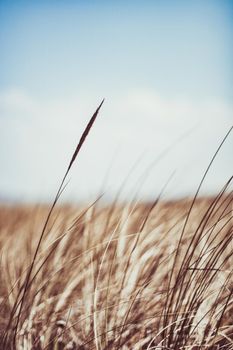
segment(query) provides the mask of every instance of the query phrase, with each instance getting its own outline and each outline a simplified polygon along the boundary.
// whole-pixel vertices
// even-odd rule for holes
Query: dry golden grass
[[[191,203],[188,199],[174,202],[136,203],[101,207],[98,202],[86,209],[69,206],[59,207],[52,214],[32,270],[17,329],[15,330],[26,278],[38,240],[38,232],[41,232],[48,211],[47,207],[1,207],[0,214],[1,278],[0,282],[1,310],[0,328],[2,348],[9,349],[186,349],[233,349],[232,260],[232,195],[223,193],[215,198],[205,198],[197,200],[185,225]]]
[[[104,208],[97,201],[87,208],[65,207],[58,207],[57,202],[64,188],[66,178],[93,124],[104,101],[102,101],[84,131],[69,164],[51,207],[0,207],[0,262],[1,266],[0,285],[0,345],[3,350],[80,349],[113,350],[192,349],[233,349],[233,319],[232,240],[233,236],[232,213],[232,194],[229,190],[232,177],[216,197],[198,199],[198,193],[204,179],[221,146],[232,129],[228,132],[209,164],[194,198],[173,202],[162,202],[158,199],[153,203],[132,203],[121,205],[116,202]]]

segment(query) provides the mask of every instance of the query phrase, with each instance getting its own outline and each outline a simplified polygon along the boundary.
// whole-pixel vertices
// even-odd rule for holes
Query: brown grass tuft
[[[175,202],[160,202],[151,210],[151,204],[132,204],[104,208],[96,203],[87,210],[69,206],[57,208],[52,215],[53,224],[41,244],[33,269],[28,292],[23,306],[15,344],[15,349],[207,349],[230,349],[233,345],[232,270],[232,194],[224,190],[215,198],[203,198],[196,201],[181,242],[179,240],[191,201],[187,199]],[[1,245],[1,291],[1,316],[0,320],[1,336],[4,340],[6,349],[11,349],[17,318],[17,308],[12,318],[12,310],[16,304],[23,286],[37,242],[37,237],[47,211],[47,207],[2,207],[0,211],[1,221],[0,241]],[[142,225],[143,220],[150,213],[146,223]]]

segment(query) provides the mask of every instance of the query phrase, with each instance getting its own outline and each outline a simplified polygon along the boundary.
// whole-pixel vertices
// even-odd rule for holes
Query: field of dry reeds
[[[101,205],[98,200],[87,207],[75,206],[58,206],[57,201],[63,189],[66,177],[98,113],[97,110],[84,133],[72,158],[52,206],[0,206],[0,262],[1,266],[0,283],[0,339],[1,349],[78,349],[87,350],[128,349],[132,350],[149,349],[178,349],[233,349],[233,266],[232,262],[233,246],[232,192],[229,190],[231,179],[215,197],[191,198],[174,201],[163,201],[158,198],[152,203],[135,202],[120,204],[116,202],[106,206]]]

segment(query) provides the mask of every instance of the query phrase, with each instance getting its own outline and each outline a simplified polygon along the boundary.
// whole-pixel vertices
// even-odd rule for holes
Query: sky
[[[0,200],[15,201],[48,201],[52,200],[78,141],[86,124],[103,97],[105,101],[98,118],[69,177],[69,183],[63,195],[63,200],[79,201],[94,198],[104,192],[105,199],[112,199],[120,191],[125,198],[154,199],[165,186],[163,196],[170,198],[193,195],[214,153],[233,123],[233,78],[232,71],[233,5],[231,1],[222,0],[186,1],[129,1],[70,1],[20,1],[0,1]],[[221,149],[202,187],[203,194],[213,194],[218,192],[232,174],[233,133],[231,133]]]

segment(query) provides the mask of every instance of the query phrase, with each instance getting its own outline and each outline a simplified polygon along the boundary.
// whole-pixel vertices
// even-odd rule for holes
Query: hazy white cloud
[[[137,180],[157,157],[168,147],[174,145],[164,159],[146,175],[141,192],[142,196],[154,196],[160,189],[174,169],[178,170],[168,190],[168,195],[176,195],[193,192],[196,187],[210,158],[232,123],[233,113],[233,106],[223,100],[211,99],[200,101],[190,100],[183,96],[176,96],[172,98],[161,96],[155,91],[141,89],[128,91],[107,98],[97,121],[72,172],[72,180],[64,197],[76,199],[96,195],[100,190],[107,173],[108,173],[107,189],[110,195],[117,190],[134,163],[140,159],[129,180],[125,190],[132,193],[136,192]],[[0,191],[2,195],[25,199],[34,199],[51,198],[63,173],[76,144],[88,120],[100,101],[96,96],[77,94],[56,100],[38,100],[27,91],[20,89],[11,89],[0,94],[0,113],[1,145],[0,160],[2,165]],[[222,150],[207,181],[206,190],[217,190],[232,172],[231,157],[232,135]],[[184,139],[176,142],[180,137]]]

